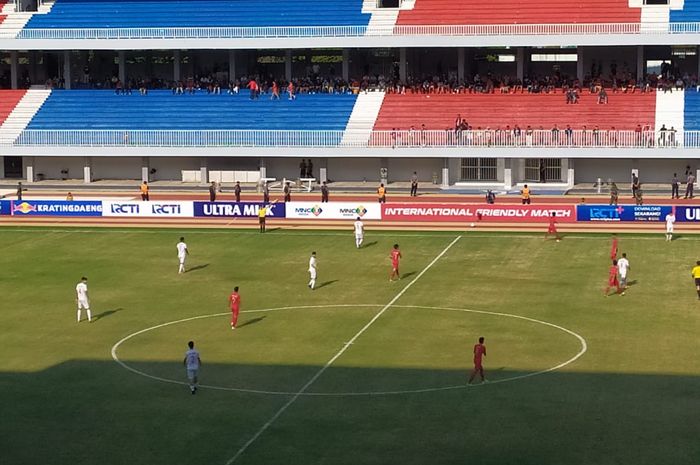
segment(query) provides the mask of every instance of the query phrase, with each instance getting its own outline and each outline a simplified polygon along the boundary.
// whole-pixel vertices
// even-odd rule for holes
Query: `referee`
[[[692,271],[692,275],[694,279],[698,296],[698,299],[700,299],[700,261],[696,261],[696,266],[693,267]]]

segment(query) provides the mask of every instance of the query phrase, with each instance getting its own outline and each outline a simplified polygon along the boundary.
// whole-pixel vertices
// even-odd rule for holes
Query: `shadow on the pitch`
[[[209,265],[209,263],[205,263],[207,264],[198,265],[191,268],[186,271],[188,273],[200,270],[208,267]]]
[[[272,228],[266,227],[265,233],[276,232],[276,231],[280,231],[283,229],[280,227],[276,227]]]
[[[377,244],[378,242],[379,241],[374,241],[372,242],[371,242],[363,244],[361,248],[366,248],[371,247]]]
[[[237,326],[237,328],[240,328],[246,326],[255,324],[260,322],[266,318],[266,316],[263,316],[255,318],[245,321]]]
[[[326,286],[329,286],[337,282],[339,280],[335,279],[337,280],[332,280],[324,282],[315,287],[318,289],[322,288]]]
[[[627,282],[627,285],[628,287],[636,285],[639,282],[636,280],[631,280]]]
[[[116,313],[124,310],[122,307],[110,310],[107,310],[95,315],[94,317],[94,321],[97,321],[107,317]]]
[[[416,274],[416,271],[412,271],[405,274],[401,275],[401,279],[406,279]]]

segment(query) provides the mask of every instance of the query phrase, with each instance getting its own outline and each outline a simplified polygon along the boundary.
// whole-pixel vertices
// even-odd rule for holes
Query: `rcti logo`
[[[593,219],[605,220],[606,219],[610,220],[613,219],[619,219],[622,214],[624,210],[622,206],[615,207],[603,207],[601,208],[591,207],[590,212],[590,218]]]
[[[323,211],[321,207],[317,205],[312,208],[311,209],[311,213],[318,217],[322,212]]]
[[[28,213],[37,211],[37,207],[26,202],[22,202],[21,204],[17,205],[15,205],[13,211],[15,212],[19,212],[24,214],[28,214]]]

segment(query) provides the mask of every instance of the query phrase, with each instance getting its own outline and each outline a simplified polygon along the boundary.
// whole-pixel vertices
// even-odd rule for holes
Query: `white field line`
[[[506,317],[524,320],[552,327],[575,337],[579,341],[581,348],[578,353],[569,359],[552,367],[533,372],[506,378],[492,380],[488,385],[503,383],[533,377],[560,369],[578,360],[587,350],[587,344],[585,339],[577,333],[561,326],[548,322],[524,316],[498,312],[454,308],[407,305],[394,305],[393,308],[420,309],[463,312]],[[118,349],[125,342],[134,337],[159,328],[200,319],[229,315],[229,311],[212,314],[195,316],[161,324],[144,329],[126,336],[113,345],[111,353],[113,360],[124,368],[134,373],[153,380],[177,385],[188,386],[188,382],[155,376],[132,367],[118,358]],[[454,385],[402,390],[382,391],[320,392],[306,392],[301,395],[307,397],[347,397],[399,395],[428,393],[485,386],[486,384],[460,384]],[[382,307],[382,304],[334,304],[332,305],[318,305],[292,306],[242,311],[241,313],[257,313],[287,310],[336,308],[349,307],[357,308],[362,307]],[[293,396],[295,392],[230,387],[200,384],[200,387],[213,390],[267,395],[286,396]]]
[[[231,465],[293,404],[339,357],[343,355],[350,346],[376,321],[398,300],[402,297],[407,290],[416,282],[442,257],[460,240],[462,236],[458,236],[453,240],[441,251],[416,277],[400,290],[398,294],[387,304],[362,328],[322,367],[317,371],[315,375],[274,414],[226,463],[226,465]]]

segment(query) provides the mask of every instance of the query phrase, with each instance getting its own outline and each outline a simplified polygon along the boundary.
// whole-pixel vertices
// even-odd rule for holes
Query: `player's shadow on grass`
[[[636,280],[631,280],[627,282],[627,285],[628,287],[636,285],[639,282]]]
[[[411,271],[409,272],[404,274],[400,276],[402,280],[403,279],[406,279],[416,274],[416,271]]]
[[[237,329],[245,326],[252,325],[258,323],[262,321],[266,318],[266,316],[262,316],[260,317],[255,318],[242,322],[241,324],[237,325]]]
[[[316,285],[316,289],[319,289],[324,287],[329,286],[337,282],[338,282],[337,278],[336,280],[324,281],[326,282],[320,283],[317,287]]]
[[[208,267],[209,265],[207,262],[206,264],[198,265],[193,267],[186,271],[188,273],[200,270]]]
[[[364,244],[363,244],[361,248],[366,248],[371,247],[379,243],[377,242],[379,241],[375,241],[371,242],[368,243]]]
[[[118,312],[125,310],[122,307],[110,310],[107,310],[95,315],[94,317],[94,321],[97,321],[114,314]]]

